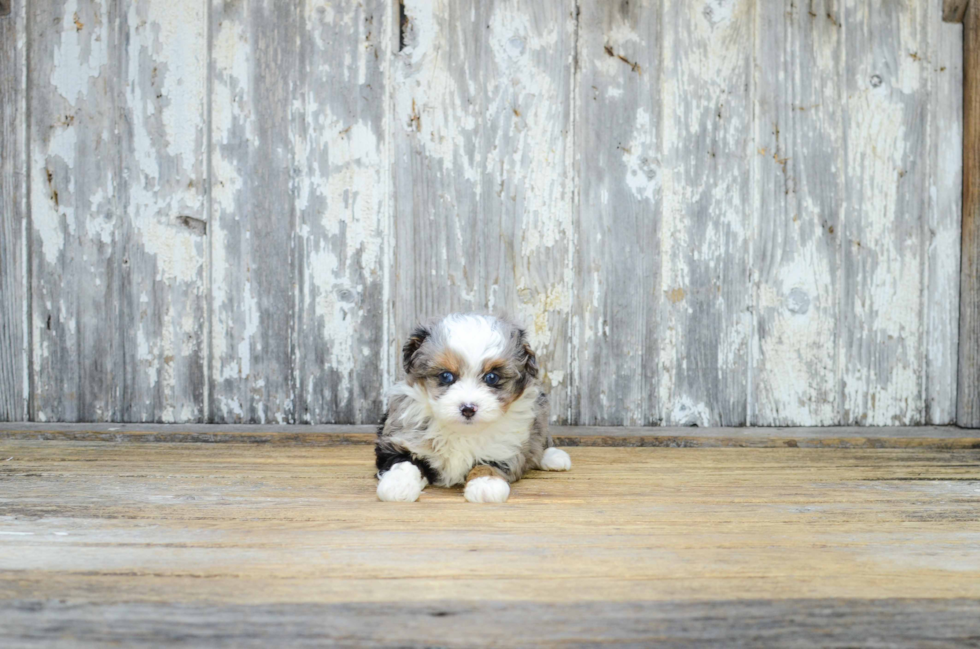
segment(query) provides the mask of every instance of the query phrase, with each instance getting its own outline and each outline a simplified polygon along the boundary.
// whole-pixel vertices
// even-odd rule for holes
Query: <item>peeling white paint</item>
[[[934,121],[930,127],[932,164],[929,172],[930,212],[928,222],[926,264],[925,331],[923,398],[926,404],[926,423],[944,425],[955,421],[958,391],[959,321],[960,231],[962,208],[962,80],[963,32],[957,25],[943,22],[937,17],[940,7],[930,7],[928,39],[930,50],[926,58],[931,67],[926,69],[925,77],[929,84],[930,102],[928,112]]]
[[[653,203],[659,198],[661,185],[661,174],[659,156],[659,144],[656,140],[656,131],[651,121],[651,115],[642,107],[637,110],[632,140],[627,147],[621,147],[626,168],[626,184],[637,199],[644,199]]]
[[[661,70],[628,64],[650,42],[633,21],[614,17],[596,45],[584,45],[564,9],[509,2],[460,10],[446,2],[408,2],[407,48],[390,52],[397,28],[381,10],[366,21],[367,7],[310,0],[295,18],[308,29],[296,38],[308,63],[284,109],[292,141],[276,142],[275,157],[293,161],[289,181],[295,197],[294,245],[301,271],[286,300],[307,318],[282,336],[298,336],[297,350],[323,349],[328,368],[294,369],[297,384],[328,369],[337,375],[335,402],[356,412],[373,396],[357,394],[373,354],[397,368],[394,322],[437,308],[503,309],[525,323],[554,393],[558,416],[595,368],[582,359],[626,341],[624,356],[637,366],[645,335],[659,348],[658,383],[648,396],[595,389],[598,412],[634,421],[711,425],[737,411],[741,376],[746,376],[752,423],[834,424],[843,416],[867,424],[916,423],[932,401],[938,417],[949,417],[955,386],[955,304],[958,252],[959,123],[949,114],[919,134],[960,74],[957,46],[937,16],[913,4],[878,9],[847,0],[839,26],[786,35],[788,61],[773,77],[786,94],[758,101],[758,69],[760,4],[739,0],[656,6]],[[210,346],[213,382],[221,383],[213,409],[226,420],[283,421],[303,399],[313,402],[324,384],[306,380],[306,394],[282,394],[260,362],[268,305],[251,273],[268,260],[232,258],[251,240],[241,205],[254,191],[251,163],[236,147],[258,146],[262,85],[252,22],[260,14],[277,17],[275,2],[234,8],[213,24],[213,86],[207,98],[207,6],[190,0],[130,2],[112,25],[102,3],[67,1],[36,62],[55,57],[34,82],[58,118],[32,127],[30,190],[36,265],[73,270],[93,290],[112,291],[105,255],[130,255],[134,302],[140,314],[130,338],[138,367],[135,413],[181,422],[201,416],[178,392],[201,348]],[[599,219],[589,242],[606,247],[624,201],[643,206],[628,216],[660,218],[660,287],[642,314],[657,330],[627,325],[603,313],[624,288],[610,282],[618,269],[580,260],[581,217]],[[591,65],[610,80],[594,94],[626,116],[609,170],[618,185],[602,186],[579,211],[576,163],[593,152],[581,150],[578,102],[593,96],[568,66],[596,49]],[[794,168],[794,158],[812,162],[825,154],[812,140],[837,127],[825,100],[799,107],[778,141],[766,120],[819,75],[830,99],[844,99],[838,173],[849,183],[836,232],[813,167]],[[79,345],[76,333],[94,318],[56,290],[34,296],[34,392],[52,392],[51,359]],[[125,141],[119,178],[113,161],[88,179],[81,172],[97,139]],[[931,142],[921,217],[908,199],[909,165],[927,153],[919,138]],[[763,174],[767,193],[783,181],[787,197],[762,228],[752,210],[773,196],[744,185]],[[425,251],[407,250],[393,218],[412,220]],[[205,196],[206,107],[211,100],[211,198]],[[205,342],[197,303],[210,290],[213,336]],[[382,351],[357,334],[368,322],[385,328]],[[366,110],[347,98],[370,91],[383,99]],[[216,219],[195,230],[177,219],[207,219],[207,199]],[[857,28],[877,24],[868,53]],[[838,340],[838,317],[848,326],[848,347]],[[214,276],[209,287],[205,259],[209,245]],[[93,411],[112,417],[109,401]],[[41,407],[39,421],[55,416]]]
[[[341,375],[341,382],[337,389],[342,394],[349,394],[351,375],[355,366],[355,361],[349,328],[351,323],[357,321],[356,312],[358,308],[355,302],[356,288],[349,285],[341,278],[346,274],[331,249],[327,246],[321,249],[313,251],[309,258],[309,280],[306,299],[307,303],[312,304],[316,314],[318,327],[322,329],[322,344],[329,348],[328,366]],[[315,401],[315,395],[311,393],[307,397],[310,402]],[[313,390],[315,386],[311,382],[308,389]]]
[[[216,143],[227,143],[227,138],[231,136],[235,123],[244,124],[250,141],[255,139],[256,135],[248,119],[248,101],[250,90],[250,78],[248,52],[248,40],[244,24],[230,20],[221,22],[215,27],[214,40],[211,55],[215,72],[213,81],[211,115],[213,133],[218,136]],[[216,147],[215,155],[220,147]]]
[[[77,137],[75,127],[53,128],[47,147],[41,142],[33,142],[33,161],[31,195],[32,216],[35,233],[41,238],[41,250],[47,263],[55,264],[63,250],[66,232],[70,237],[75,235],[74,187],[75,179],[70,170],[74,168]],[[63,175],[63,169],[69,172]]]
[[[451,60],[444,33],[438,29],[434,15],[435,7],[432,3],[420,2],[405,4],[413,39],[400,54],[406,64],[404,71],[407,83],[399,83],[394,94],[394,125],[408,133],[417,132],[417,142],[427,156],[444,164],[473,185],[475,193],[480,191],[481,176],[477,165],[462,145],[470,133],[479,127],[481,116],[466,102],[465,95],[458,87],[451,72],[456,61]]]
[[[105,31],[103,8],[100,3],[84,3],[84,9],[80,11],[77,0],[68,0],[65,5],[60,24],[61,32],[54,58],[66,64],[53,66],[50,82],[54,89],[71,104],[77,104],[83,96],[89,92],[89,86],[102,75],[107,59],[106,47],[109,39]],[[84,25],[80,30],[77,26],[78,22]]]
[[[189,290],[196,292],[202,279],[204,254],[200,237],[179,226],[175,219],[172,223],[162,223],[158,220],[147,219],[141,228],[142,240],[145,251],[155,256],[157,265],[157,279],[166,282],[177,282],[189,284]]]
[[[844,422],[874,425],[892,425],[896,423],[918,423],[923,405],[919,396],[919,333],[922,291],[920,225],[908,230],[915,238],[902,236],[907,227],[903,222],[911,207],[899,204],[900,172],[909,164],[906,131],[906,106],[901,98],[878,92],[880,88],[852,97],[848,104],[847,159],[849,197],[844,255],[853,259],[858,285],[845,309],[845,323],[863,323],[863,330],[851,330],[858,346],[842,350]]]
[[[678,423],[681,414],[672,404],[692,405],[708,398],[730,412],[703,411],[713,426],[736,415],[744,390],[736,384],[722,395],[698,384],[712,379],[709,369],[693,365],[688,355],[693,345],[715,348],[723,374],[748,372],[750,317],[739,303],[728,303],[727,296],[744,299],[745,294],[733,288],[748,279],[738,274],[740,256],[735,252],[746,246],[745,227],[749,214],[745,203],[750,195],[742,181],[751,144],[749,95],[745,92],[751,72],[750,58],[751,2],[734,0],[724,2],[676,4],[666,12],[663,30],[665,38],[663,72],[664,155],[661,278],[665,299],[660,341],[661,377],[658,388],[664,424]],[[711,312],[710,320],[693,320],[695,303]],[[691,222],[696,214],[701,222]]]
[[[565,378],[567,372],[560,370],[553,370],[545,373],[550,384],[553,388],[561,385]]]
[[[692,426],[705,427],[712,426],[714,421],[706,404],[698,402],[695,402],[688,397],[681,397],[672,403],[669,418],[671,425],[680,426]]]

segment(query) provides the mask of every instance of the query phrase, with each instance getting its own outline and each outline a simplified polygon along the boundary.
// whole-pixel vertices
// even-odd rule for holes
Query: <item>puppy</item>
[[[465,483],[464,496],[468,502],[505,502],[510,494],[509,483],[519,480],[527,470],[535,468],[560,471],[571,469],[571,460],[566,452],[553,447],[547,427],[549,409],[547,397],[539,385],[537,361],[522,329],[497,317],[456,313],[427,326],[417,327],[403,347],[403,363],[407,378],[392,389],[388,410],[379,427],[376,446],[377,494],[381,501],[415,502],[426,484],[446,487]]]

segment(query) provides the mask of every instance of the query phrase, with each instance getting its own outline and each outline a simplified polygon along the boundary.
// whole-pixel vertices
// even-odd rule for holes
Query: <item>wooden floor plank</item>
[[[480,605],[447,601],[389,607],[361,603],[254,606],[217,606],[132,604],[103,606],[24,602],[15,611],[20,614],[7,630],[26,646],[103,647],[125,636],[127,646],[144,647],[195,644],[220,647],[320,646],[363,647],[419,646],[470,647],[482,644],[494,646],[595,646],[608,643],[617,647],[766,646],[794,648],[856,646],[879,647],[975,647],[980,605],[976,600],[899,599],[895,600],[824,600],[798,599],[777,601],[699,602],[654,602],[554,604],[492,602]],[[0,605],[0,614],[10,613],[12,607]]]
[[[427,488],[419,504],[378,503],[370,449],[363,445],[319,448],[245,444],[118,444],[0,439],[0,645],[36,645],[126,643],[156,645],[190,639],[212,645],[249,646],[286,638],[297,644],[325,642],[355,646],[596,644],[601,639],[636,647],[655,640],[680,646],[727,637],[733,646],[763,641],[788,646],[860,643],[870,637],[919,646],[977,643],[980,627],[980,449],[570,448],[574,465],[570,473],[533,473],[514,486],[510,503],[482,507],[464,502],[459,489]],[[505,626],[521,636],[506,640]]]

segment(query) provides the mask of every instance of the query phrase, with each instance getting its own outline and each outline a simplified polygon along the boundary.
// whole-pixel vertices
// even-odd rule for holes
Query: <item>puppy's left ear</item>
[[[532,379],[538,376],[539,370],[535,354],[528,344],[525,330],[518,328],[519,341],[519,356],[518,361],[522,369],[521,376],[521,380],[522,386],[526,386]]]

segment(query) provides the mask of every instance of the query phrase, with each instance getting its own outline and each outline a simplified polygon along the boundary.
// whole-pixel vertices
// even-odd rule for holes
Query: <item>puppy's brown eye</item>
[[[446,371],[439,374],[438,379],[442,385],[450,385],[455,381],[455,377],[453,373]]]
[[[498,385],[500,378],[495,372],[490,372],[483,376],[484,381],[487,385],[492,387]]]

